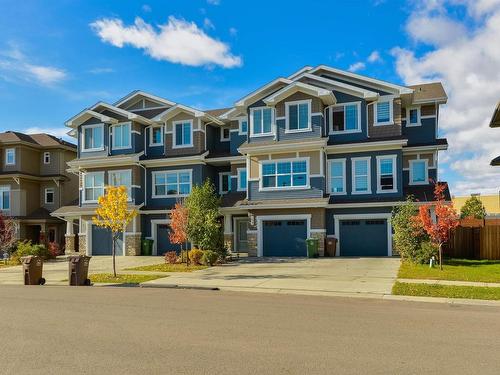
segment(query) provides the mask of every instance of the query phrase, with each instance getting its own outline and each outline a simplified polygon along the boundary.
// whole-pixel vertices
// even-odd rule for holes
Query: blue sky
[[[3,121],[0,130],[36,131],[42,129],[62,135],[64,121],[86,107],[100,100],[113,102],[134,89],[141,89],[172,100],[203,109],[229,106],[242,96],[276,77],[288,75],[305,65],[326,64],[398,83],[413,83],[436,79],[442,80],[450,96],[447,123],[441,127],[451,144],[456,140],[456,147],[442,160],[443,178],[449,180],[458,193],[499,190],[500,176],[485,164],[481,171],[484,181],[478,184],[470,160],[483,163],[494,154],[490,140],[500,141],[498,134],[488,133],[487,120],[500,93],[488,91],[489,96],[478,113],[461,113],[459,104],[468,98],[459,96],[458,85],[467,66],[477,69],[469,60],[467,44],[478,46],[478,36],[486,37],[497,30],[487,22],[500,16],[500,6],[496,0],[457,0],[452,4],[445,0],[397,1],[386,0],[346,1],[253,1],[249,3],[227,0],[171,1],[49,1],[22,1],[0,0],[0,115]],[[482,130],[480,136],[487,144],[479,150],[471,150],[469,139],[470,123]],[[484,58],[481,71],[490,72],[489,67],[499,66],[500,56]],[[482,90],[480,71],[477,77],[471,77],[470,89]],[[457,57],[457,61],[437,62],[439,54]],[[486,78],[500,83],[500,76]]]

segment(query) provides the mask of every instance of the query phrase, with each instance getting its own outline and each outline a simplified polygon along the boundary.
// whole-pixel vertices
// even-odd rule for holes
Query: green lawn
[[[11,267],[19,265],[19,263],[13,261],[9,261],[5,262],[3,261],[4,260],[0,261],[0,269],[3,268]]]
[[[137,284],[148,281],[160,278],[165,276],[153,275],[149,275],[127,274],[117,274],[116,279],[112,274],[106,273],[101,274],[93,274],[89,276],[90,280],[94,283],[110,283],[133,284]]]
[[[398,275],[399,278],[414,279],[424,279],[447,280],[463,281],[486,282],[495,282],[500,283],[500,261],[476,260],[453,259],[449,259],[444,262],[442,271],[437,267],[431,268],[427,265],[417,265],[409,263],[402,263]]]
[[[460,298],[471,299],[500,300],[500,288],[496,287],[482,287],[460,286],[439,285],[433,284],[420,284],[396,282],[393,287],[392,294],[399,295],[433,297]]]
[[[163,263],[161,264],[157,264],[153,265],[143,266],[133,268],[129,268],[126,270],[144,271],[167,272],[190,272],[207,268],[207,266],[195,265],[190,265],[187,268],[186,264],[171,264]]]

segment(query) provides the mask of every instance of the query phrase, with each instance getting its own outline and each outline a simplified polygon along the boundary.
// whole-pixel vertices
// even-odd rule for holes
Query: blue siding
[[[394,207],[390,206],[387,206],[385,207],[372,207],[362,208],[364,207],[356,208],[351,208],[327,209],[325,217],[326,219],[326,225],[327,235],[335,235],[334,225],[334,221],[335,215],[358,214],[363,214],[386,213],[391,213]]]
[[[319,138],[322,136],[323,120],[323,116],[319,115],[311,116],[311,125],[312,131],[292,133],[286,133],[286,120],[284,119],[277,120],[276,123],[278,131],[278,135],[277,140],[294,140],[308,138]]]
[[[150,139],[150,135],[151,129],[146,130],[148,131],[145,130],[146,134],[146,143],[145,148],[146,146],[145,155],[146,153],[145,158],[150,157],[155,157],[162,156],[165,154],[164,149],[165,151],[165,145],[150,146],[149,143]],[[165,135],[164,133],[164,137],[165,139]]]
[[[109,125],[104,124],[104,137],[103,142],[104,146],[104,150],[100,151],[82,152],[83,146],[81,143],[82,139],[82,126],[78,126],[78,158],[84,158],[100,156],[108,156],[109,146]],[[91,119],[81,125],[100,124],[99,120]]]
[[[240,155],[238,151],[238,149],[247,139],[247,135],[240,135],[239,132],[234,131],[230,131],[230,154],[233,155]]]
[[[334,90],[333,92],[337,99],[338,104],[344,103],[355,102],[360,102],[361,132],[344,134],[329,135],[328,144],[342,143],[359,141],[368,139],[367,132],[367,116],[366,101],[358,97],[347,94]],[[326,134],[329,134],[330,128],[330,117],[329,110],[327,110],[326,125]]]
[[[220,141],[220,128],[208,125],[206,126],[207,136],[207,148],[211,153],[216,154],[230,153],[230,141]]]
[[[249,196],[249,200],[283,199],[296,198],[319,198],[324,196],[325,177],[311,177],[310,179],[311,189],[291,190],[263,191],[259,191],[259,181],[248,181]]]
[[[412,144],[433,143],[436,139],[436,118],[426,118],[421,120],[421,126],[409,127],[406,126],[406,120],[403,120],[403,127],[402,132],[404,136],[408,137],[408,146],[411,146]]]

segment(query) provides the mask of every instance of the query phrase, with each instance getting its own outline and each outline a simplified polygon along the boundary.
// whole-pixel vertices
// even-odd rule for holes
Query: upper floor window
[[[154,146],[163,145],[163,127],[161,126],[159,127],[152,127],[150,133],[150,146]]]
[[[118,170],[116,171],[110,171],[108,175],[109,182],[108,180],[109,185],[114,186],[125,186],[127,190],[127,195],[130,201],[131,197],[131,190],[132,178],[132,174],[131,170]]]
[[[246,135],[248,131],[248,122],[247,118],[241,118],[238,120],[239,124],[239,134],[242,135]]]
[[[237,169],[238,177],[238,181],[237,190],[240,191],[246,191],[247,189],[247,172],[246,168],[239,168]]]
[[[54,202],[55,191],[54,188],[46,188],[44,193],[45,197],[44,202],[45,200],[45,204],[53,204]]]
[[[223,141],[229,141],[230,139],[230,128],[228,127],[221,127],[220,130],[220,140]]]
[[[370,161],[370,157],[364,157],[360,158],[352,158],[352,194],[371,194],[371,182]]]
[[[329,190],[330,194],[335,195],[342,195],[346,194],[346,159],[336,159],[329,161]]]
[[[43,160],[44,164],[50,164],[51,160],[51,156],[50,152],[44,152],[43,156]]]
[[[304,100],[306,101],[285,102],[286,122],[286,132],[304,131],[311,130],[311,100]]]
[[[153,172],[153,198],[155,198],[185,196],[191,192],[192,182],[192,170],[181,170],[179,171],[159,171]]]
[[[273,112],[273,108],[263,107],[259,108],[250,108],[251,133],[252,136],[257,136],[272,135]]]
[[[392,99],[382,99],[375,103],[375,125],[389,125],[393,124]]]
[[[410,160],[409,183],[413,185],[426,184],[428,183],[428,163],[427,159],[420,159],[416,160]]]
[[[5,150],[5,164],[8,165],[14,165],[16,162],[15,154],[15,150],[14,148],[10,148]]]
[[[392,155],[388,156],[377,156],[377,193],[384,193],[395,192],[397,191],[396,174],[396,155]]]
[[[8,186],[0,186],[0,210],[9,210],[10,208],[10,187]]]
[[[83,137],[83,151],[89,151],[104,150],[104,127],[102,123],[97,125],[89,125],[82,127]]]
[[[176,121],[173,123],[174,139],[174,143],[173,148],[192,147],[193,145],[193,127],[192,120],[185,120],[181,121]]]
[[[223,194],[227,193],[231,191],[231,173],[229,172],[221,172],[223,173],[219,173],[219,194]]]
[[[410,108],[407,110],[406,121],[406,126],[409,127],[415,126],[419,126],[421,125],[420,116],[420,110],[417,106],[416,108]]]
[[[113,149],[125,149],[131,147],[131,123],[125,123],[124,124],[120,124],[112,126],[112,137],[113,141],[112,143]]]
[[[104,172],[92,172],[84,174],[84,194],[83,192],[85,202],[97,202],[98,198],[104,194]]]
[[[286,161],[264,162],[262,165],[262,174],[261,183],[262,188],[276,188],[307,187],[308,183],[308,166],[307,160],[298,160]]]
[[[331,119],[330,123],[332,124],[331,131],[333,133],[352,133],[361,131],[360,104],[359,102],[355,103],[345,103],[333,106],[331,110]]]

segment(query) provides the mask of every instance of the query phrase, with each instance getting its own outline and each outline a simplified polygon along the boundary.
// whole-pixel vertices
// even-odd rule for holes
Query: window
[[[345,159],[339,159],[335,160],[329,160],[329,192],[333,195],[341,195],[346,194],[345,167]]]
[[[181,170],[183,171],[159,172],[153,172],[153,198],[166,197],[186,196],[191,192],[192,180],[192,170]]]
[[[103,138],[104,139],[103,133],[104,135],[104,126],[101,124],[97,125],[91,125],[83,127],[83,151],[89,151],[104,150]]]
[[[161,127],[152,127],[150,133],[150,146],[154,146],[163,145],[163,127],[159,126]]]
[[[365,158],[352,158],[352,194],[371,194],[371,184],[370,161],[370,156]]]
[[[247,172],[246,168],[239,168],[237,169],[238,175],[238,185],[237,190],[240,191],[246,191],[247,189]]]
[[[0,186],[0,210],[9,210],[10,208],[10,187],[8,186]]]
[[[247,118],[237,120],[239,121],[239,134],[242,135],[246,135],[248,131],[248,122]]]
[[[121,149],[130,148],[131,144],[131,123],[126,123],[124,124],[112,125],[112,130],[113,144],[112,142],[113,149]]]
[[[262,188],[278,188],[303,187],[307,187],[308,183],[308,168],[306,160],[298,160],[294,161],[266,162],[262,164],[262,176],[261,180]]]
[[[127,190],[128,199],[131,200],[131,192],[132,174],[131,170],[121,170],[117,171],[110,171],[108,176],[109,182],[108,180],[109,185],[114,186],[124,186],[128,189]]]
[[[250,112],[251,126],[251,135],[256,136],[271,135],[272,133],[273,112],[272,108],[263,107],[261,108],[251,108]]]
[[[43,160],[44,164],[50,164],[51,160],[51,156],[50,152],[44,152],[43,156]]]
[[[99,196],[102,196],[104,193],[104,172],[95,172],[91,173],[86,173],[84,176],[84,202],[96,202]]]
[[[229,172],[222,172],[224,173],[219,173],[219,194],[223,194],[227,193],[231,191],[231,173]]]
[[[375,103],[375,125],[389,125],[393,124],[392,103],[392,99],[390,100],[382,100]]]
[[[311,100],[303,101],[289,102],[285,103],[286,121],[286,132],[304,131],[311,130]]]
[[[54,188],[46,188],[45,191],[45,204],[53,204],[54,202],[54,197],[55,193]]]
[[[192,120],[186,120],[184,121],[177,121],[173,123],[174,135],[174,144],[173,148],[189,147],[193,147],[192,139],[193,133]]]
[[[410,160],[410,184],[415,185],[424,184],[428,184],[428,162],[426,159],[418,160]]]
[[[16,163],[15,158],[15,148],[5,149],[5,157],[6,161],[5,164],[8,165],[13,165]]]
[[[223,141],[229,141],[230,139],[230,128],[228,127],[221,127],[220,130],[220,140]]]
[[[415,126],[419,126],[421,125],[420,116],[420,109],[418,108],[409,108],[407,111],[406,122],[406,126],[409,127]]]
[[[377,193],[397,192],[396,166],[396,162],[397,158],[395,154],[390,156],[377,156]]]
[[[345,104],[336,105],[331,108],[330,116],[331,130],[332,133],[346,133],[361,132],[360,103],[343,103]]]

